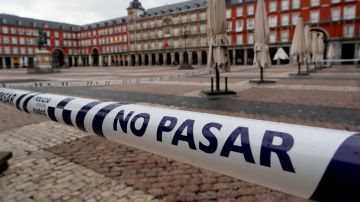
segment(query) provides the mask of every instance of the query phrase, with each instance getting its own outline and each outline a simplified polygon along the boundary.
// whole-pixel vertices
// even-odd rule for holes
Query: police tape
[[[115,102],[103,102],[96,100],[10,89],[0,88],[0,102],[15,107],[19,110],[31,114],[36,114],[56,122],[60,122],[107,139],[170,158],[274,189],[304,198],[322,201],[349,201],[358,198],[358,191],[360,187],[360,135],[350,132],[255,120],[168,109],[157,108],[131,104],[122,104]]]
[[[30,82],[8,83],[2,83],[2,87],[9,88],[28,88],[51,87],[93,87],[104,86],[119,85],[142,84],[151,82],[162,81],[168,81],[172,79],[175,79],[188,77],[204,75],[210,72],[207,70],[203,70],[201,71],[195,71],[183,73],[153,77],[145,78],[132,79],[116,80],[108,80],[86,81],[58,81],[36,82]]]

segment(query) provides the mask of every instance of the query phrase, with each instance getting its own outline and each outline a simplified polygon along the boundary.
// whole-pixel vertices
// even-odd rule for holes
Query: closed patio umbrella
[[[327,55],[327,59],[332,60],[335,58],[335,52],[333,44],[330,44],[328,48]],[[329,64],[331,65],[329,65],[331,68],[332,63],[330,60]]]
[[[208,64],[209,68],[213,70],[216,64],[217,64],[220,69],[226,72],[230,72],[230,59],[228,51],[228,47],[229,43],[226,34],[227,29],[226,12],[226,7],[225,0],[208,0],[207,16],[208,20],[208,24],[207,31],[210,38],[209,43],[209,53]]]
[[[264,81],[264,75],[263,77],[264,69],[271,66],[271,59],[270,57],[268,44],[269,38],[269,34],[270,30],[268,25],[267,12],[266,12],[264,0],[257,0],[257,4],[255,18],[255,30],[254,34],[255,36],[254,57],[254,64],[258,66],[260,69],[260,83],[269,83]]]
[[[312,37],[312,61],[315,65],[316,68],[316,64],[318,61],[318,46],[317,48],[318,44],[318,35],[317,37],[318,33],[317,32],[313,32],[311,33]]]
[[[304,30],[303,21],[301,17],[299,17],[297,22],[291,48],[290,54],[293,58],[298,64],[298,73],[300,76],[301,72],[301,63],[303,62],[306,51],[305,38]]]
[[[317,42],[318,42],[317,48],[318,48],[318,61],[321,65],[323,63],[324,57],[325,46],[324,44],[323,33],[319,33]]]
[[[273,60],[285,60],[289,59],[289,57],[286,52],[285,52],[283,48],[279,48],[276,53]]]
[[[305,53],[305,59],[307,70],[308,74],[309,72],[309,63],[311,63],[311,59],[312,45],[311,34],[309,25],[306,25],[304,29],[305,39],[306,52]]]

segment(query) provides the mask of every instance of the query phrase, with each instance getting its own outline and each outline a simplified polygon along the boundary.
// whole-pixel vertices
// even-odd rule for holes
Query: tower
[[[144,13],[145,9],[144,9],[139,1],[140,0],[132,0],[134,1],[130,2],[130,5],[127,10],[128,10],[128,14],[129,22],[131,22],[135,20],[137,16],[138,16]]]

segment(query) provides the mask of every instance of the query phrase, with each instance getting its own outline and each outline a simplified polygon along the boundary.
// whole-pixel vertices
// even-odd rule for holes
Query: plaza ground
[[[15,153],[7,171],[0,175],[0,201],[138,201],[306,201],[299,198],[201,169],[116,143],[97,138],[68,127],[19,112],[14,109],[0,104],[0,150],[9,150]],[[201,96],[200,91],[210,89],[210,74],[205,74],[191,77],[153,81],[146,83],[90,87],[55,87],[29,88],[29,90],[69,95],[125,103],[132,103],[248,118],[360,132],[360,69],[352,65],[347,66],[337,65],[332,68],[321,70],[306,77],[289,77],[289,73],[297,71],[296,66],[286,65],[266,69],[265,74],[266,79],[277,80],[276,85],[251,85],[248,81],[259,77],[259,69],[249,66],[236,66],[233,72],[220,75],[229,78],[229,88],[237,92],[236,96],[217,99],[208,99]],[[174,68],[163,67],[142,67],[82,68],[64,69],[62,73],[43,75],[29,75],[23,70],[0,70],[0,83],[9,83],[43,81],[51,82],[60,81],[86,81],[109,80],[136,79],[185,73]],[[207,70],[198,66],[195,70],[186,70],[186,72]]]

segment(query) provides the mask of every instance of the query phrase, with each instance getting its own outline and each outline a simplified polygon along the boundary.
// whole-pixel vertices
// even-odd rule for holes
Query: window
[[[25,40],[22,36],[19,41],[20,45],[25,45]]]
[[[287,14],[283,14],[281,17],[281,25],[284,26],[288,26],[289,24],[289,15]]]
[[[236,31],[239,32],[243,31],[243,20],[238,20],[236,24]]]
[[[295,9],[299,9],[300,7],[300,0],[292,0],[292,8]]]
[[[248,36],[248,44],[254,44],[254,35],[251,33],[249,33]]]
[[[333,4],[341,2],[341,0],[331,0],[331,4],[332,2]]]
[[[252,16],[250,15],[254,15],[254,4],[250,4],[252,5],[248,5],[247,10],[247,15]]]
[[[237,16],[239,17],[243,16],[243,7],[238,7],[237,10]]]
[[[26,55],[26,48],[22,47],[20,50],[20,53],[24,55],[25,53]]]
[[[206,20],[206,13],[204,12],[200,14],[201,21],[202,20]]]
[[[179,36],[179,28],[174,28],[174,34],[175,36]]]
[[[226,22],[228,23],[227,31],[230,32],[232,31],[232,22],[230,21]]]
[[[356,7],[354,6],[347,6],[345,7],[344,8],[344,19],[354,19],[356,16]]]
[[[11,34],[17,34],[17,29],[14,27],[12,27],[10,31],[11,31]]]
[[[293,13],[292,16],[292,25],[296,25],[297,23],[298,17],[301,15],[298,13]]]
[[[2,33],[7,34],[9,33],[9,31],[8,27],[2,27]]]
[[[247,22],[247,29],[250,30],[254,29],[254,19],[248,19]]]
[[[15,45],[18,44],[17,38],[16,37],[12,37],[11,39],[11,43]]]
[[[269,12],[276,12],[277,10],[277,1],[271,1],[269,5]]]
[[[207,30],[206,24],[202,24],[200,27],[201,31],[201,33],[206,33],[206,28]]]
[[[321,11],[316,10],[318,11],[311,11],[310,15],[310,19],[311,23],[318,23],[319,22],[320,12]]]
[[[59,33],[57,32],[54,33],[55,38],[58,38],[59,37]]]
[[[244,35],[240,34],[238,35],[237,36],[237,45],[242,45],[243,43],[243,36]]]
[[[6,47],[8,46],[4,47],[4,50],[5,54],[10,54],[10,47]]]
[[[311,0],[311,6],[313,7],[321,5],[320,4],[320,0]]]
[[[191,21],[196,21],[197,19],[197,14],[192,14],[191,17]]]
[[[18,54],[19,52],[17,47],[13,47],[13,54]]]
[[[9,37],[5,36],[3,36],[3,44],[9,44],[10,42],[10,41]]]
[[[282,0],[281,3],[281,10],[289,10],[289,0]]]
[[[289,40],[289,32],[287,30],[283,30],[281,33],[281,42],[288,42]]]
[[[276,32],[272,31],[271,33],[270,31],[270,36],[269,37],[270,43],[275,43],[276,41]]]
[[[269,16],[269,20],[268,18],[269,23],[269,27],[276,27],[277,25],[277,16],[275,15],[273,16]]]
[[[341,19],[340,13],[340,9],[338,6],[337,8],[333,8],[331,11],[331,15],[332,21],[337,21]]]
[[[354,36],[354,25],[344,25],[344,37],[349,38],[350,38]]]
[[[226,18],[229,19],[231,18],[231,10],[226,10]]]

